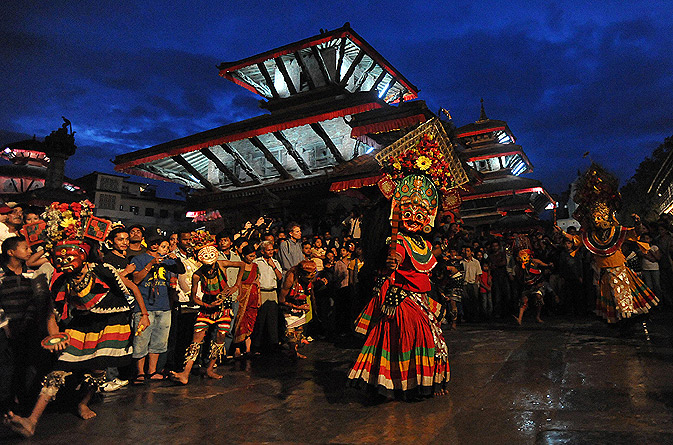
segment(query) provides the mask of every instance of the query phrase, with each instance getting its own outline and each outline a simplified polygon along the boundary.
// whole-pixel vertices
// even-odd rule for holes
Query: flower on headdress
[[[73,212],[80,212],[82,209],[82,205],[79,203],[75,202],[71,204],[70,207]]]
[[[66,228],[70,226],[76,226],[78,222],[76,219],[72,218],[72,216],[69,216],[60,221],[60,225],[61,227],[65,227]]]
[[[396,170],[401,170],[402,168],[401,162],[397,161],[393,163],[393,168]]]
[[[424,156],[420,156],[416,161],[415,166],[416,164],[416,167],[423,171],[424,171],[430,168],[432,164],[432,162],[428,157]]]
[[[67,203],[61,203],[58,208],[61,212],[65,212],[66,211],[69,209],[69,204]]]

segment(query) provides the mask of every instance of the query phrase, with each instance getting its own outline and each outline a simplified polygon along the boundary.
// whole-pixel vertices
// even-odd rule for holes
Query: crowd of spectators
[[[350,338],[354,321],[362,307],[363,296],[372,291],[361,283],[360,274],[366,261],[360,237],[367,235],[357,208],[338,224],[323,220],[283,222],[262,217],[236,232],[222,231],[215,236],[220,263],[224,265],[226,286],[231,290],[231,317],[217,320],[217,329],[207,334],[219,340],[211,348],[219,347],[224,336],[223,351],[229,361],[266,353],[287,354],[294,359],[303,357],[298,348],[318,338],[335,342]],[[557,231],[534,230],[527,233],[479,234],[456,223],[443,223],[432,233],[433,252],[440,262],[432,273],[433,296],[445,306],[445,325],[456,330],[463,323],[522,322],[526,284],[525,268],[517,260],[518,251],[528,250],[542,278],[535,320],[541,323],[546,316],[584,316],[592,311],[598,278],[588,251],[578,250]],[[101,390],[114,391],[131,382],[140,385],[169,377],[169,371],[182,371],[185,351],[194,359],[190,371],[201,370],[213,378],[222,378],[215,371],[215,354],[194,358],[193,337],[200,312],[212,305],[193,288],[204,273],[192,249],[193,227],[170,232],[134,225],[115,228],[91,260],[113,265],[133,295],[140,295],[134,309],[134,367],[127,369],[108,369],[108,380]],[[11,203],[0,206],[0,396],[3,410],[22,408],[35,392],[26,376],[39,374],[40,354],[26,355],[26,351],[34,351],[44,330],[40,325],[45,305],[31,280],[42,275],[48,280],[53,270],[40,247],[30,249],[19,233],[22,225],[39,221],[41,209]],[[665,215],[641,228],[641,241],[651,246],[645,254],[626,245],[629,264],[666,305],[671,305],[673,292],[673,242],[671,217]],[[292,329],[294,343],[284,346],[288,331],[288,315],[304,319],[305,329]],[[576,233],[578,228],[570,227],[568,233]],[[301,300],[302,291],[311,298]]]

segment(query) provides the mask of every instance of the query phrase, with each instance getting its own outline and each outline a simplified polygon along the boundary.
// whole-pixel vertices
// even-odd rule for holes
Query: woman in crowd
[[[244,265],[238,297],[239,304],[239,308],[235,323],[235,330],[234,343],[239,345],[243,344],[244,348],[242,354],[246,355],[251,353],[251,336],[254,328],[260,305],[260,301],[258,265],[254,261],[256,257],[256,253],[252,245],[246,245],[242,250],[242,258]]]

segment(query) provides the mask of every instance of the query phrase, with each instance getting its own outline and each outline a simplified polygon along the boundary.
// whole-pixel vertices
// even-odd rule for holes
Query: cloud
[[[441,106],[450,109],[458,126],[472,122],[479,117],[479,99],[483,96],[489,118],[506,120],[536,167],[534,175],[555,191],[564,190],[587,150],[626,180],[639,161],[671,133],[669,115],[673,101],[673,42],[667,28],[670,10],[650,4],[616,8],[607,3],[581,0],[571,3],[559,1],[531,9],[529,2],[515,0],[496,10],[486,3],[461,1],[440,8],[429,2],[403,4],[423,19],[401,18],[394,2],[384,7],[367,0],[343,9],[341,2],[274,5],[255,0],[229,9],[218,3],[204,2],[198,9],[185,2],[141,2],[130,4],[107,2],[69,2],[57,0],[44,5],[22,7],[0,4],[0,77],[3,89],[0,129],[43,137],[61,125],[61,114],[72,120],[82,152],[77,168],[96,168],[116,154],[150,146],[265,113],[258,108],[259,97],[217,76],[217,63],[236,60],[316,34],[319,28],[336,28],[347,22],[422,91],[420,96],[435,111]]]

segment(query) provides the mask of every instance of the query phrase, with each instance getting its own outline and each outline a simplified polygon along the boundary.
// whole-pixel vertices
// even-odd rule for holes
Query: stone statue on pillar
[[[60,128],[51,132],[51,134],[45,137],[44,144],[44,152],[50,159],[47,170],[44,188],[52,190],[61,189],[64,179],[65,161],[76,152],[77,147],[74,140],[74,132],[70,121],[66,118],[62,116],[64,122]]]

